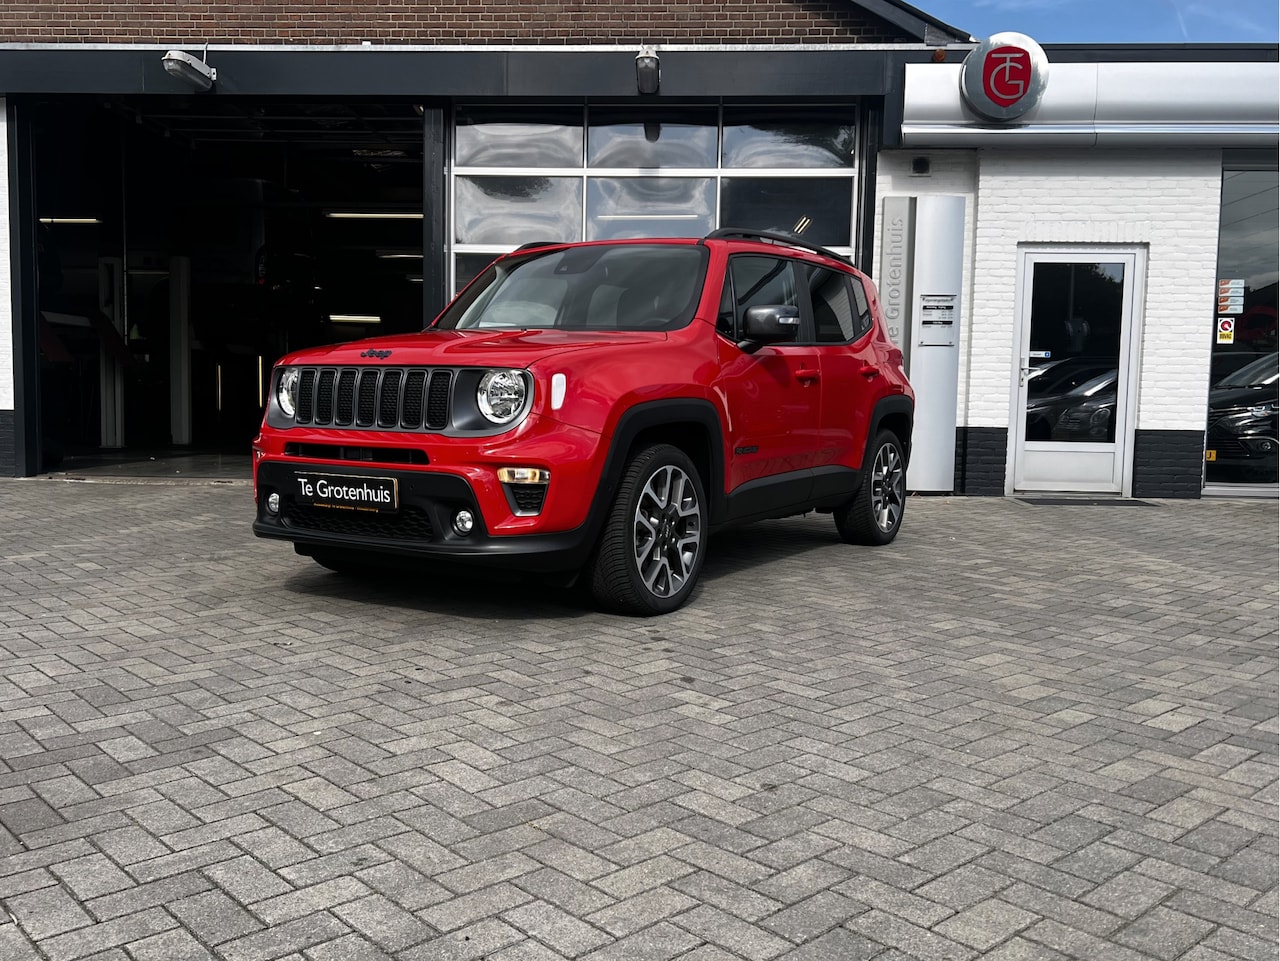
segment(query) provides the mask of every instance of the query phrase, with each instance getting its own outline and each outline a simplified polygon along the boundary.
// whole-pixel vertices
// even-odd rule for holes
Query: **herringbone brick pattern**
[[[351,583],[250,534],[248,487],[80,484],[0,480],[0,958],[16,961],[224,961],[393,959],[787,961],[1020,961],[1268,961],[1277,957],[1277,512],[1275,502],[1206,500],[1138,506],[1036,506],[1014,499],[912,498],[900,540],[881,551],[842,546],[825,516],[772,522],[718,535],[695,603],[665,619],[635,620],[597,614],[565,592],[435,575]]]

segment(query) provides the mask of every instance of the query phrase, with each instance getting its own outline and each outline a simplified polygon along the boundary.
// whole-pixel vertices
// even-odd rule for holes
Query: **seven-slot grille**
[[[444,430],[449,424],[449,405],[453,371],[449,369],[364,366],[336,368],[301,368],[294,422],[298,424],[392,430]]]

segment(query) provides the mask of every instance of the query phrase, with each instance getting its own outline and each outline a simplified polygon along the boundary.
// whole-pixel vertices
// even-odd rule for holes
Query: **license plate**
[[[398,508],[398,479],[390,477],[375,477],[352,475],[312,473],[297,473],[295,495],[301,502],[321,508],[367,512],[395,512]]]
[[[1212,462],[1216,461],[1216,450],[1208,449],[1205,453],[1205,460],[1208,462]]]

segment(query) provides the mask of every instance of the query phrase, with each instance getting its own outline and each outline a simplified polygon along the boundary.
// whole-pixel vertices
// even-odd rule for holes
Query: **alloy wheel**
[[[878,451],[873,464],[871,487],[872,512],[878,527],[886,533],[895,529],[902,515],[905,490],[905,473],[898,449],[892,444],[883,444]]]
[[[634,516],[632,543],[636,568],[647,590],[656,597],[668,597],[680,591],[695,572],[703,537],[703,527],[697,482],[677,466],[662,466],[650,476],[640,494]]]

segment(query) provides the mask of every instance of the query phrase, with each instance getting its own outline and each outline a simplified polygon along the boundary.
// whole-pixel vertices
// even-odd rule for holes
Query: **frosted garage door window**
[[[502,176],[483,177],[460,176],[456,181],[455,241],[461,244],[488,244],[515,245],[535,241],[575,241],[580,239],[582,216],[582,181],[573,177]]]
[[[587,240],[598,240],[663,236],[702,237],[714,229],[715,209],[715,181],[711,178],[592,178],[587,181]]]
[[[495,111],[476,111],[458,113],[455,130],[455,159],[458,166],[511,167],[580,167],[583,161],[583,134],[581,112]]]
[[[591,168],[716,168],[718,139],[715,111],[706,110],[654,113],[649,111],[592,109],[588,131],[587,163]]]
[[[767,113],[756,110],[725,110],[722,165],[727,168],[838,168],[855,166],[856,129],[852,119],[845,122],[817,112],[797,109]]]

